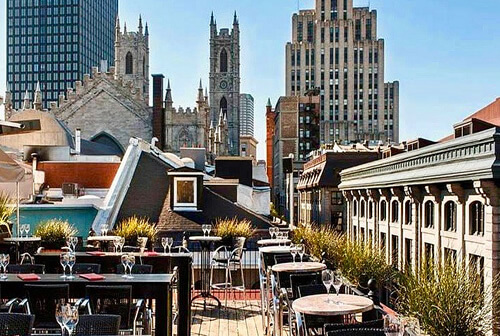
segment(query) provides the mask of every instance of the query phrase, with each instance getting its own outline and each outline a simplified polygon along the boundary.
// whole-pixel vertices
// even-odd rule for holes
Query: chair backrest
[[[86,295],[89,300],[92,314],[102,314],[121,315],[120,329],[125,329],[130,328],[132,321],[131,311],[132,305],[132,286],[108,286],[88,285],[86,288]]]
[[[321,276],[319,272],[313,272],[309,273],[303,273],[291,274],[290,277],[290,285],[292,289],[292,295],[294,299],[300,297],[298,290],[299,287],[302,286],[314,285],[321,284]]]
[[[100,315],[79,315],[79,321],[76,327],[74,335],[79,336],[87,336],[110,335],[118,335],[119,333],[121,317],[120,315],[111,315],[104,314]]]
[[[189,249],[181,245],[180,246],[176,246],[171,248],[171,251],[174,253],[191,253]]]
[[[292,262],[293,260],[293,256],[292,258],[291,254],[284,254],[280,255],[275,255],[274,258],[275,264],[286,263]]]
[[[152,265],[144,264],[135,264],[132,269],[132,274],[152,274],[153,267]],[[117,274],[124,274],[124,268],[122,264],[118,264],[116,267],[116,270]]]
[[[73,273],[76,274],[83,274],[94,273],[99,274],[101,271],[101,266],[100,264],[90,263],[76,263],[73,267]]]
[[[28,274],[32,273],[39,274],[44,274],[45,272],[45,265],[41,264],[10,264],[7,266],[7,270],[9,273],[16,274]]]
[[[384,336],[386,335],[384,329],[373,328],[369,328],[355,329],[349,328],[351,329],[345,329],[327,332],[327,336]]]
[[[35,317],[32,315],[13,313],[0,313],[0,335],[5,336],[30,336],[32,330]]]
[[[233,250],[231,254],[231,260],[234,261],[240,261],[242,257],[244,250],[246,239],[245,237],[238,237],[237,239],[236,237],[235,243],[233,247]]]
[[[55,315],[56,305],[59,303],[67,303],[69,300],[69,284],[55,285],[44,285],[26,284],[24,287],[26,291],[30,313],[35,314],[35,319],[34,326],[37,328],[57,328],[58,325],[55,319]]]
[[[326,288],[323,284],[317,284],[315,285],[310,285],[298,286],[298,297],[302,297],[307,296],[319,294],[325,294],[327,293]]]
[[[347,325],[345,324],[340,323],[326,324],[324,326],[324,332],[325,334],[331,331],[341,330],[347,328],[351,330],[352,329],[363,329],[370,328],[383,329],[384,327],[384,319],[379,319],[377,320],[369,321],[352,324]]]

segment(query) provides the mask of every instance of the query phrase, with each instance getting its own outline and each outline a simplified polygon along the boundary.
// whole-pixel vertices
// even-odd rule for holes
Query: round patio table
[[[296,273],[313,272],[320,271],[326,269],[326,265],[322,263],[318,262],[298,262],[294,263],[289,261],[288,263],[284,263],[276,264],[272,267],[272,271],[279,273],[279,272]]]
[[[257,243],[260,246],[270,246],[284,244],[290,244],[292,240],[288,239],[260,239],[262,240],[258,240]]]
[[[259,250],[260,253],[290,253],[290,246],[267,246],[263,247],[260,247]]]
[[[211,236],[191,236],[188,240],[195,242],[199,242],[201,247],[201,262],[200,266],[201,282],[201,290],[199,294],[192,298],[192,301],[202,298],[204,301],[204,309],[206,309],[206,302],[207,298],[212,298],[218,303],[218,307],[221,308],[221,303],[218,298],[211,294],[210,277],[210,257],[211,247],[213,243],[221,241],[222,239],[221,237]]]
[[[108,242],[113,241],[121,237],[119,236],[109,235],[111,236],[91,236],[87,237],[87,241],[91,241]]]
[[[347,315],[365,312],[373,309],[374,305],[373,301],[370,299],[362,296],[342,294],[338,295],[332,294],[320,294],[316,295],[312,295],[299,298],[294,301],[292,305],[295,312],[308,315],[325,316]]]

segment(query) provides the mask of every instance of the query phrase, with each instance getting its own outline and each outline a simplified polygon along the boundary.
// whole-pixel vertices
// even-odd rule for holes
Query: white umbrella
[[[20,195],[19,194],[19,182],[24,178],[25,172],[24,168],[19,165],[8,155],[0,149],[0,183],[11,182],[16,182],[17,198],[17,235],[19,236],[20,215],[19,204]]]

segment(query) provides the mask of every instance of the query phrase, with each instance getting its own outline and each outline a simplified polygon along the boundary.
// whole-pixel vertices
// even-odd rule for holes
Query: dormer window
[[[197,209],[197,177],[174,177],[174,210],[181,209],[192,208]]]

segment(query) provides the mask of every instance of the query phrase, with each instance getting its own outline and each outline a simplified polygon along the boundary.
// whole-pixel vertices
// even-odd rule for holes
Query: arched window
[[[387,202],[384,200],[383,199],[380,203],[380,220],[384,221],[387,220]]]
[[[365,210],[366,204],[364,200],[361,200],[360,205],[360,217],[365,217]]]
[[[353,204],[353,210],[352,208],[353,216],[357,216],[357,207],[358,205],[357,200],[354,200],[352,204]]]
[[[444,230],[447,231],[456,231],[456,227],[457,215],[456,206],[455,202],[451,201],[449,201],[445,203],[444,208]]]
[[[427,201],[424,206],[424,224],[425,228],[434,228],[434,202],[432,201]]]
[[[190,135],[186,129],[184,129],[179,133],[178,138],[178,146],[179,148],[186,147],[192,147],[192,140]]]
[[[225,97],[223,97],[220,102],[220,111],[221,109],[224,114],[227,114],[227,101]]]
[[[412,221],[412,207],[411,200],[410,202],[409,200],[405,202],[405,209],[404,207],[405,215],[405,219],[404,223],[407,225],[410,225]]]
[[[484,205],[478,201],[473,201],[469,206],[469,217],[470,235],[482,235],[484,232]]]
[[[370,200],[368,203],[368,215],[369,219],[372,219],[373,217],[373,209],[374,203]]]
[[[228,56],[226,50],[227,49],[222,49],[221,53],[220,54],[220,72],[224,72],[222,73],[228,72]]]
[[[132,52],[128,52],[126,56],[125,65],[126,65],[125,70],[125,74],[133,74],[133,57],[131,53]]]
[[[399,219],[399,204],[397,200],[393,200],[391,204],[391,221],[394,223],[398,221]]]
[[[146,59],[144,56],[143,61],[143,65],[142,63],[143,71],[143,75],[145,78],[146,74]]]

